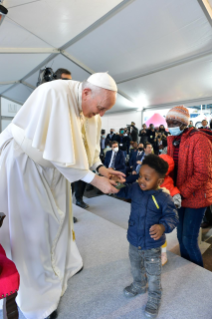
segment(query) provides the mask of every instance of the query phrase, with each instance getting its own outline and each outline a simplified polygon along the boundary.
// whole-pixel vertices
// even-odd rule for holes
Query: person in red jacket
[[[174,176],[175,185],[179,188],[182,199],[182,207],[178,209],[179,219],[179,223],[177,227],[177,235],[180,246],[181,257],[193,262],[198,265],[203,267],[203,262],[200,250],[198,244],[198,236],[201,223],[203,217],[207,206],[212,205],[212,144],[210,140],[210,135],[207,135],[203,130],[199,131],[193,128],[188,128],[189,120],[189,110],[183,106],[176,106],[167,113],[166,119],[169,130],[172,136],[168,137],[167,140],[168,145],[167,152],[174,160],[175,164]]]
[[[169,176],[174,170],[174,166],[175,166],[173,158],[166,154],[162,154],[158,156],[168,163],[168,170],[164,179],[164,181],[160,186],[161,188],[165,188],[169,191],[170,195],[172,198],[177,209],[181,207],[181,199],[180,192],[178,188],[174,186],[174,182],[173,178]],[[166,254],[167,248],[167,240],[164,245],[161,248],[161,262],[163,267],[167,262],[168,261],[167,256],[167,252]]]

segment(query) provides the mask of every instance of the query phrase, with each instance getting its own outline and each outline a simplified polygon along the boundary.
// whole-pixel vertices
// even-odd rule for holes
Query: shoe
[[[123,291],[124,295],[129,298],[134,297],[139,294],[143,294],[146,293],[146,287],[138,288],[134,287],[133,282],[131,285],[126,287]]]
[[[83,203],[83,200],[79,201],[76,201],[76,205],[81,207],[82,208],[86,209],[89,208],[89,204],[88,206],[84,201]]]
[[[204,222],[201,224],[201,228],[204,228],[202,229],[207,228],[211,227],[211,223]]]
[[[161,255],[161,263],[163,267],[168,261],[167,257],[167,253],[166,252],[162,252]]]
[[[86,188],[86,192],[87,190],[88,192],[94,189],[94,186],[90,184],[88,184]]]
[[[53,319],[57,318],[58,314],[56,309],[54,312],[53,312],[47,317],[44,319]]]
[[[78,222],[78,219],[75,217],[73,217],[73,222],[76,223]]]
[[[147,318],[155,318],[157,317],[160,305],[160,303],[157,299],[150,297],[149,297],[144,313]]]

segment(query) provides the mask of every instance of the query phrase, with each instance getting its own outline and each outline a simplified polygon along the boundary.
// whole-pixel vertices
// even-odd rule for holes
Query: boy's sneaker
[[[125,296],[128,297],[134,297],[139,294],[143,294],[146,293],[146,287],[138,288],[136,288],[133,284],[133,282],[131,285],[126,287],[123,291]]]
[[[161,255],[161,263],[163,267],[168,261],[167,257],[167,253],[166,252],[162,252]]]
[[[160,305],[160,302],[157,301],[159,300],[149,297],[147,304],[145,308],[145,311],[144,312],[147,318],[155,318],[157,317]]]

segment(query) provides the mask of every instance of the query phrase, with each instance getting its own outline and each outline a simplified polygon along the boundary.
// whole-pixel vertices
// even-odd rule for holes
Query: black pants
[[[71,185],[73,185],[72,191],[75,192],[75,196],[77,201],[82,201],[83,199],[83,197],[87,183],[84,182],[80,180],[80,181],[75,182]]]

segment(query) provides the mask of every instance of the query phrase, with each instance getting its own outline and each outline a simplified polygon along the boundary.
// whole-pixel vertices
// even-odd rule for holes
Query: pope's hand
[[[99,173],[105,177],[109,179],[113,179],[113,178],[113,177],[117,177],[118,178],[114,178],[116,181],[121,182],[119,183],[124,183],[125,181],[125,177],[127,176],[123,173],[118,171],[115,171],[115,170],[111,168],[107,168],[103,166],[99,168]]]
[[[116,182],[105,177],[101,177],[97,175],[96,174],[94,178],[91,183],[91,184],[99,189],[104,193],[109,194],[114,193],[118,193],[119,191],[120,190],[114,187],[115,186],[118,184]]]

